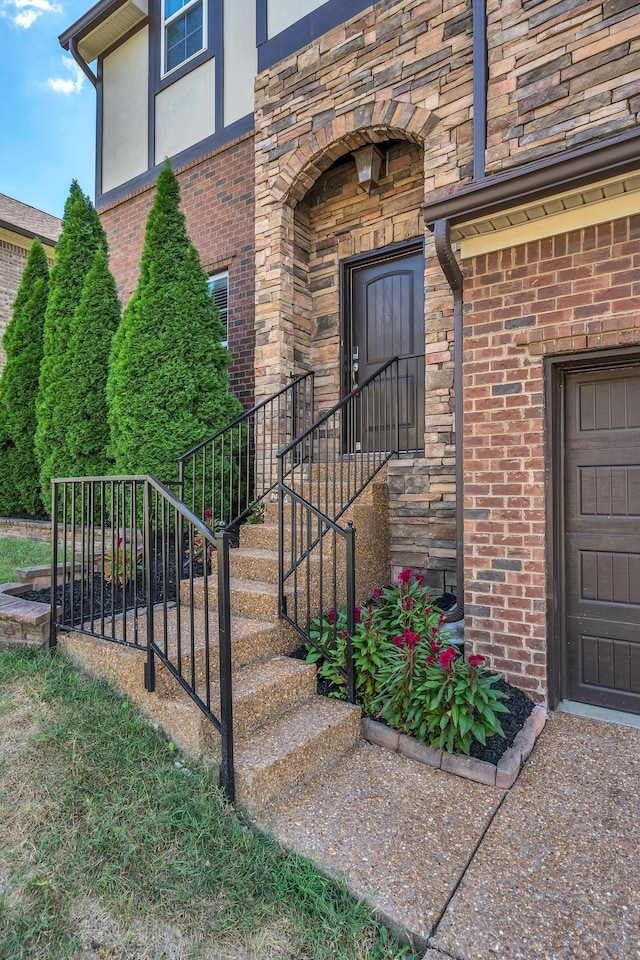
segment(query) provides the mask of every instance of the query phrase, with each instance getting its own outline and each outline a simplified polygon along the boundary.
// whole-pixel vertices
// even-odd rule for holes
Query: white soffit
[[[640,173],[634,172],[579,189],[556,195],[531,203],[505,210],[492,215],[452,226],[451,239],[459,243],[461,256],[465,259],[535,240],[625,217],[640,212]]]
[[[145,19],[148,15],[148,0],[127,0],[118,9],[78,42],[78,52],[85,62],[90,63]]]

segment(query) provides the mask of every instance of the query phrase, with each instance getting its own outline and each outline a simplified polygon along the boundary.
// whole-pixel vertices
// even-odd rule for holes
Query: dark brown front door
[[[396,449],[396,400],[399,400],[399,432],[402,449],[423,450],[424,440],[425,370],[424,349],[424,254],[420,249],[375,258],[351,267],[349,271],[349,295],[347,326],[347,376],[349,389],[355,385],[352,375],[354,360],[358,365],[357,382],[361,384],[386,361],[396,356],[403,358],[396,368],[391,368],[368,401],[371,412],[365,415],[358,431],[358,442],[363,449]]]
[[[564,696],[574,700],[640,713],[640,366],[629,366],[595,372],[574,373],[566,377],[565,461],[566,657]]]

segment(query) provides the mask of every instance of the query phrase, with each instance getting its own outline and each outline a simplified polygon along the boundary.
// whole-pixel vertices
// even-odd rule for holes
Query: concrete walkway
[[[640,730],[559,713],[552,716],[513,788],[507,793],[446,774],[365,743],[335,764],[331,775],[307,784],[269,811],[268,828],[283,844],[305,854],[331,872],[344,875],[355,895],[368,898],[385,917],[405,927],[428,960],[632,960],[640,958]]]

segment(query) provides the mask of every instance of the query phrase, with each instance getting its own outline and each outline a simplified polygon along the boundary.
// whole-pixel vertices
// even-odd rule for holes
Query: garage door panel
[[[587,614],[593,604],[599,604],[603,617],[636,623],[640,621],[640,547],[635,538],[619,538],[631,542],[614,550],[597,549],[598,536],[580,536],[567,539],[567,607],[569,614],[582,613]]]
[[[614,625],[609,629],[602,629],[602,624],[597,621],[569,618],[568,644],[569,648],[568,694],[572,699],[591,700],[618,709],[640,711],[640,644],[634,642],[630,636],[624,637],[619,634],[632,631],[631,625]]]
[[[639,366],[567,376],[564,478],[565,513],[566,655],[565,695],[571,698],[640,713],[640,370]]]

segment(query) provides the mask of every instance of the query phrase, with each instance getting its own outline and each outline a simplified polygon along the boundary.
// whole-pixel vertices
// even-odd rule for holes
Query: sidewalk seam
[[[429,935],[427,939],[430,948],[438,949],[432,942],[441,921],[450,903],[457,892],[462,882],[486,835],[509,793],[508,791],[504,791],[500,800],[474,847],[467,860],[458,879],[453,887],[432,927]]]

